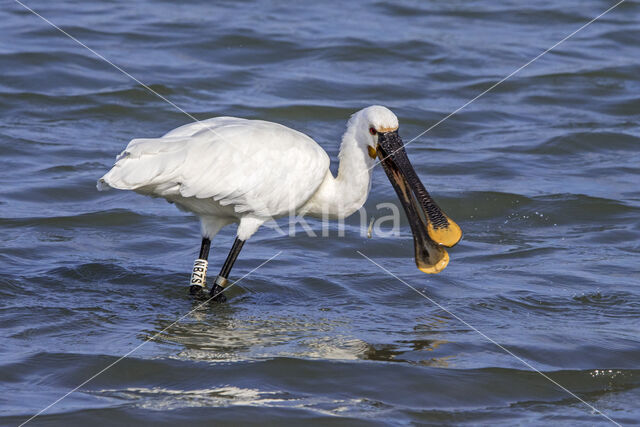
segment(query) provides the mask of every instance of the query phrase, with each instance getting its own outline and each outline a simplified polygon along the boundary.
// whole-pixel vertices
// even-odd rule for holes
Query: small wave
[[[127,209],[111,209],[74,215],[53,217],[45,216],[36,216],[25,218],[0,218],[0,226],[13,227],[46,226],[65,227],[65,226],[74,228],[81,227],[94,227],[99,224],[106,226],[134,226],[138,224],[142,224],[147,216],[132,211]]]
[[[640,138],[636,136],[629,134],[617,132],[571,132],[563,135],[553,137],[533,147],[512,147],[505,150],[505,151],[531,154],[556,156],[582,154],[588,153],[619,152],[635,152],[640,144]]]

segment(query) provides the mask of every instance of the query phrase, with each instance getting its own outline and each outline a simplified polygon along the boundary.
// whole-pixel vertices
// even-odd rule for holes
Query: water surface
[[[335,424],[609,424],[607,420],[451,315],[455,314],[622,425],[640,420],[640,273],[639,269],[640,163],[640,55],[639,2],[629,0],[407,147],[410,158],[430,191],[465,231],[465,239],[450,252],[451,263],[441,275],[424,275],[415,268],[409,226],[403,221],[400,237],[365,239],[357,215],[348,221],[344,238],[333,228],[328,238],[288,237],[263,228],[245,246],[232,274],[238,279],[281,250],[281,254],[229,290],[229,304],[202,307],[172,327],[173,322],[196,306],[186,293],[186,281],[200,241],[198,220],[165,202],[123,192],[97,193],[94,182],[111,166],[115,155],[134,137],[156,137],[190,119],[14,2],[6,2],[0,13],[0,237],[0,323],[3,333],[0,348],[0,424],[16,426],[160,331],[166,331],[35,419],[33,425],[166,425],[257,422]],[[370,104],[385,104],[398,115],[406,142],[612,5],[606,1],[502,2],[314,2],[303,6],[279,2],[72,2],[26,1],[28,5],[197,118],[232,115],[276,121],[310,134],[335,158],[348,115]],[[376,170],[368,210],[397,199],[383,172]],[[231,227],[214,239],[210,263],[214,272],[220,266],[235,236]],[[444,311],[356,253],[361,251],[450,311]]]

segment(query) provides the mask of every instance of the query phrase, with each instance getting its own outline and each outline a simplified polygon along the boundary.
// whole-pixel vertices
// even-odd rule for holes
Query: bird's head
[[[462,232],[459,226],[444,213],[431,197],[419,178],[408,158],[398,131],[399,125],[398,120],[394,113],[382,106],[370,106],[353,115],[357,120],[358,139],[361,144],[366,141],[367,154],[373,161],[377,159],[382,166],[402,203],[413,233],[416,264],[420,270],[426,273],[438,273],[448,265],[449,257],[445,247],[452,247],[462,238]]]

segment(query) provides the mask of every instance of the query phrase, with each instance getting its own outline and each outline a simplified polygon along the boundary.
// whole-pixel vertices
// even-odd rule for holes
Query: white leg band
[[[193,267],[190,281],[190,285],[195,285],[203,287],[206,287],[206,277],[208,265],[208,261],[203,259],[196,259]]]

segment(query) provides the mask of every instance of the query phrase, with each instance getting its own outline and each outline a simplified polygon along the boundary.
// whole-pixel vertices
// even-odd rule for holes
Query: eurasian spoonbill
[[[184,210],[194,213],[200,217],[202,236],[201,251],[192,271],[190,292],[199,297],[206,297],[206,273],[211,239],[225,226],[238,222],[237,236],[226,260],[209,293],[217,301],[226,301],[223,293],[232,267],[244,243],[265,221],[291,214],[330,218],[343,218],[357,211],[367,199],[371,184],[372,169],[378,158],[402,203],[413,233],[416,265],[424,273],[437,273],[445,268],[449,260],[445,247],[453,247],[463,235],[459,226],[446,215],[431,198],[409,161],[398,133],[398,118],[388,109],[381,106],[371,106],[353,114],[349,121],[340,146],[338,172],[336,177],[330,172],[330,157],[316,142],[305,134],[276,123],[230,117],[218,117],[181,126],[158,138],[133,139],[119,156],[111,170],[98,180],[98,189],[116,188],[164,198]]]

